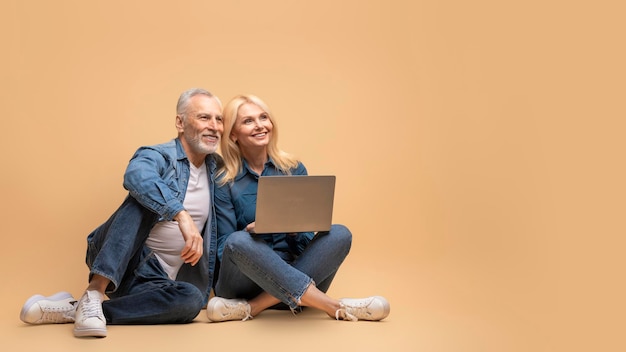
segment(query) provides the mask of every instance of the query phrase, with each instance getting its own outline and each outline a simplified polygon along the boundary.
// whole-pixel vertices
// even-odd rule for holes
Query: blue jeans
[[[249,300],[264,291],[279,299],[283,303],[293,310],[297,309],[302,296],[311,283],[315,284],[323,293],[327,291],[338,269],[350,251],[352,236],[351,232],[343,225],[332,225],[330,232],[319,232],[308,245],[299,257],[293,258],[287,253],[278,252],[269,247],[265,241],[244,231],[237,231],[228,236],[224,246],[224,250],[217,283],[215,289],[216,295],[225,298],[243,298]]]
[[[103,311],[108,324],[167,324],[191,322],[198,314],[202,308],[205,298],[202,292],[193,284],[169,279],[154,254],[145,244],[151,228],[158,220],[157,215],[144,208],[133,197],[127,197],[123,204],[108,220],[89,235],[86,262],[90,269],[90,279],[95,273],[111,280],[106,295],[111,299],[103,301]]]

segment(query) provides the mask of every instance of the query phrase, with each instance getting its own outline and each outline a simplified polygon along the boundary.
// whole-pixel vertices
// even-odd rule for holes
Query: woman
[[[306,175],[307,171],[304,165],[277,147],[277,124],[266,104],[255,95],[239,95],[232,100],[224,107],[224,131],[221,146],[225,166],[218,172],[219,181],[215,196],[218,233],[218,258],[221,264],[214,297],[207,304],[207,314],[210,321],[245,320],[250,319],[269,307],[289,307],[294,313],[303,306],[318,308],[337,320],[382,320],[389,314],[389,304],[385,298],[377,296],[360,299],[336,299],[329,297],[326,293],[338,269],[350,250],[352,235],[345,226],[333,224],[329,232],[286,234],[254,234],[256,196],[259,176],[278,175]]]

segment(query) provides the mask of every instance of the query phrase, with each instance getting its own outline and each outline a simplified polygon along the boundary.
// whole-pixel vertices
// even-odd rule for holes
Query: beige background
[[[626,90],[624,6],[618,1],[329,1],[2,1],[0,8],[0,75],[3,135],[1,139],[2,243],[0,247],[0,340],[12,350],[124,350],[141,347],[156,350],[276,350],[507,351],[617,351],[626,348],[620,335],[625,329],[623,236],[625,232],[624,101]],[[174,136],[174,105],[180,91],[197,86],[207,88],[226,101],[238,93],[255,93],[269,102],[281,124],[280,146],[302,158],[311,174],[337,174],[338,183],[334,221],[348,225],[354,232],[354,247],[329,292],[335,297],[383,294],[391,300],[392,314],[382,323],[339,323],[312,311],[295,318],[286,313],[267,312],[247,323],[207,324],[203,313],[193,325],[180,326],[111,327],[105,340],[73,339],[70,325],[26,326],[17,318],[23,301],[34,293],[50,294],[65,289],[78,296],[86,285],[85,236],[118,206],[125,194],[120,181],[128,159],[138,146],[166,141]]]

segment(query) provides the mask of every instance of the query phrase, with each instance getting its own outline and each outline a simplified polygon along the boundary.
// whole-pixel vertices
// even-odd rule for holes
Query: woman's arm
[[[217,236],[217,243],[218,259],[221,260],[225,241],[229,235],[237,230],[235,209],[231,198],[230,183],[222,186],[217,186],[215,190],[215,198],[214,196],[216,214]]]

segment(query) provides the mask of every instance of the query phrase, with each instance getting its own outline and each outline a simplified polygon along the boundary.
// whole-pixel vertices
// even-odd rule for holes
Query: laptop
[[[257,196],[255,227],[255,234],[269,233],[314,232],[327,231],[331,228],[335,185],[336,176],[294,175],[292,176],[263,176],[259,178]]]

